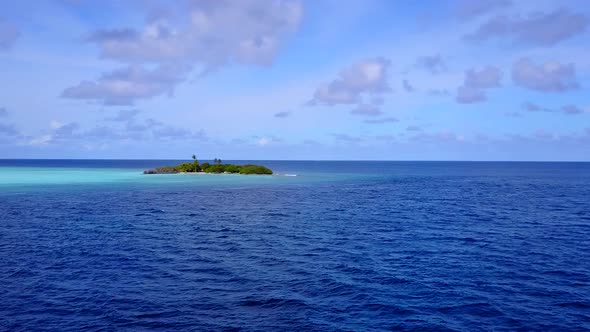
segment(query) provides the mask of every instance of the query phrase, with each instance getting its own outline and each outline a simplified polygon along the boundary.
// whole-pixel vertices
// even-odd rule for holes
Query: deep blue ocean
[[[142,175],[143,169],[179,163],[175,161],[80,161],[0,160],[0,330],[5,331],[282,331],[373,331],[402,330],[425,331],[590,331],[590,163],[415,162],[316,162],[278,161],[258,162],[275,170],[274,176],[212,175]]]

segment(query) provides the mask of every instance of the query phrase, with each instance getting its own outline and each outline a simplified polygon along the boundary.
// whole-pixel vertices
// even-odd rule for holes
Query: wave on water
[[[276,166],[278,178],[218,176],[195,179],[187,177],[143,177],[154,182],[140,186],[128,179],[95,185],[57,186],[36,185],[30,190],[0,188],[0,331],[116,331],[120,330],[205,331],[516,331],[581,331],[590,329],[590,256],[587,251],[590,215],[590,164],[547,164],[526,165],[443,163],[397,163],[352,164],[285,162]],[[90,173],[116,179],[106,168]],[[0,185],[11,173],[0,173]],[[296,181],[281,177],[300,176]],[[35,174],[28,168],[23,174]]]

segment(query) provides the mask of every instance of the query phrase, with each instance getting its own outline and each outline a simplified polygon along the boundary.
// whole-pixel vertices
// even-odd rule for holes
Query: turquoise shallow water
[[[240,183],[252,183],[268,181],[278,181],[282,175],[270,176],[249,176],[226,174],[175,174],[153,175],[144,175],[140,169],[121,169],[111,168],[107,169],[95,168],[55,168],[5,167],[0,169],[0,184],[7,186],[28,185],[54,185],[112,183],[126,183],[130,184],[149,183],[165,185],[167,184],[188,183],[195,185],[204,185],[227,182]]]
[[[0,163],[0,190],[9,191],[27,190],[52,187],[56,189],[64,186],[69,187],[91,186],[95,188],[109,186],[180,186],[197,187],[220,186],[247,186],[314,183],[334,181],[355,178],[354,174],[343,173],[339,174],[312,170],[299,169],[295,167],[281,167],[279,162],[274,175],[268,176],[225,174],[187,174],[147,175],[143,174],[143,170],[162,165],[173,165],[180,161],[124,161],[118,164],[111,161],[95,161],[91,163],[87,161],[80,161],[69,164],[65,161],[52,161],[48,160],[36,165],[30,165],[30,161],[11,161],[4,164]]]
[[[540,163],[432,162],[345,162],[289,161],[229,161],[237,164],[261,163],[271,167],[276,173],[272,176],[252,176],[221,174],[194,174],[144,175],[143,170],[165,165],[173,165],[183,162],[178,160],[0,160],[0,187],[5,190],[52,186],[56,189],[61,186],[100,185],[111,185],[122,186],[126,185],[185,186],[225,186],[290,185],[320,183],[336,183],[344,181],[374,181],[394,178],[423,177],[492,177],[507,176],[513,179],[527,179],[543,178],[548,181],[587,177],[588,163]]]
[[[313,162],[261,161],[276,171],[277,176],[203,175],[142,175],[143,169],[175,164],[179,161],[0,160],[0,331],[92,331],[183,330],[206,331],[383,331],[387,330],[430,331],[590,331],[590,163],[363,162]]]
[[[139,170],[129,169],[112,169],[90,168],[60,168],[54,167],[50,168],[28,167],[2,167],[0,170],[0,185],[7,186],[30,185],[58,185],[92,183],[129,182],[145,180],[140,177]]]

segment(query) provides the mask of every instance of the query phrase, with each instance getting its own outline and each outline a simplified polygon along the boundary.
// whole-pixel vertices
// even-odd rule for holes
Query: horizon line
[[[476,163],[480,162],[517,163],[532,163],[536,162],[551,163],[590,163],[590,160],[457,160],[443,159],[419,160],[401,159],[397,160],[391,159],[317,159],[236,159],[228,158],[224,160],[233,161],[282,161],[305,162],[471,162]],[[162,158],[150,159],[132,158],[128,159],[114,158],[0,158],[0,161],[36,160],[43,161],[59,160],[64,161],[147,161],[176,161],[193,160],[190,158],[182,158],[178,159],[174,158]],[[216,159],[203,158],[199,160],[207,161]]]

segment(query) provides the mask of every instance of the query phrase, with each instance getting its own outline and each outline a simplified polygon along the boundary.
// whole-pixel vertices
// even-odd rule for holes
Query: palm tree
[[[193,153],[192,158],[194,161],[195,172],[197,172],[198,162],[196,155],[195,156]]]

